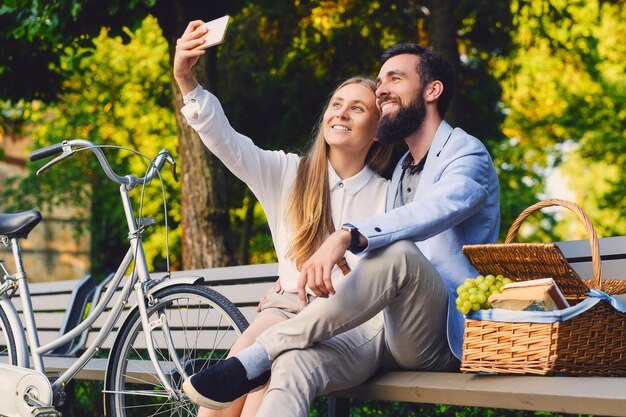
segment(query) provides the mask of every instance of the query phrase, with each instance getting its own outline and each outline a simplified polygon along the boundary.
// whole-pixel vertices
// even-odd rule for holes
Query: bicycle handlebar
[[[132,175],[120,176],[114,172],[102,150],[98,145],[83,139],[73,139],[34,150],[29,155],[30,161],[37,161],[55,155],[62,154],[45,165],[37,172],[38,175],[52,166],[74,154],[73,146],[89,150],[95,155],[108,178],[112,181],[119,184],[124,184],[130,189],[144,183],[150,182],[163,167],[167,161],[171,164],[175,179],[177,179],[175,172],[175,161],[167,149],[162,149],[158,154],[145,177],[138,178]]]
[[[29,159],[32,161],[37,161],[63,152],[63,147],[61,143],[57,143],[52,145],[37,149],[29,153]]]

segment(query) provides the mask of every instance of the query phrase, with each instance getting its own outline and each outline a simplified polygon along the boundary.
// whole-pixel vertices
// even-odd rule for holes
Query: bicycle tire
[[[17,365],[17,352],[14,335],[10,323],[6,314],[3,307],[0,307],[0,356],[7,356],[7,363],[13,365]]]
[[[183,284],[165,288],[153,294],[156,303],[147,309],[150,322],[155,318],[155,313],[160,312],[165,314],[171,329],[177,354],[183,363],[186,372],[190,375],[211,364],[224,358],[238,337],[248,327],[248,322],[236,306],[218,292],[202,286]],[[130,315],[119,332],[109,357],[105,386],[105,412],[107,416],[121,417],[148,416],[196,416],[197,408],[184,396],[178,401],[168,397],[157,376],[146,349],[139,311],[135,310]],[[171,385],[181,394],[183,380],[168,357],[168,353],[163,337],[157,332],[152,332],[154,345],[164,373],[169,376]],[[197,349],[199,337],[205,347],[209,341],[213,342],[210,349]]]

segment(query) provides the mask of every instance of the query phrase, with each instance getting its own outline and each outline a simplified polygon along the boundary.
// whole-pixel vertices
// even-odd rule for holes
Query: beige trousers
[[[437,271],[412,242],[401,241],[367,254],[350,274],[334,283],[336,294],[328,298],[318,298],[295,317],[272,327],[263,333],[257,340],[268,352],[273,361],[271,382],[257,416],[278,417],[307,416],[311,402],[315,396],[356,385],[365,381],[379,369],[441,370],[458,368],[458,361],[449,350],[446,333],[447,290]]]

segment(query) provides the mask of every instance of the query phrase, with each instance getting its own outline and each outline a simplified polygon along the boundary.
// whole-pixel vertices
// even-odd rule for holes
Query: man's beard
[[[394,143],[399,142],[417,131],[421,126],[426,114],[425,101],[421,92],[420,92],[417,99],[412,101],[412,103],[407,107],[402,108],[394,115],[383,116],[379,121],[376,133],[376,137],[379,142],[386,143]]]

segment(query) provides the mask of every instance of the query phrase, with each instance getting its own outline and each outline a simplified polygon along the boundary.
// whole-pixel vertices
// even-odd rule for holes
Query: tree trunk
[[[461,74],[460,67],[460,58],[457,41],[458,23],[454,11],[456,0],[431,0],[427,2],[430,13],[428,24],[429,45],[437,52],[441,53],[449,59],[455,70],[457,77],[454,95],[447,112],[445,119],[454,126],[460,121],[460,113],[459,86],[461,81],[458,76]]]
[[[180,111],[182,99],[178,86],[173,82],[172,104],[176,115],[179,143],[178,147],[181,173],[181,216],[183,269],[195,269],[225,266],[235,264],[229,239],[230,227],[224,169],[219,160],[209,152],[193,129],[188,126]],[[182,35],[189,21],[200,18],[209,19],[223,15],[223,6],[217,1],[205,3],[205,8],[214,16],[189,16],[190,12],[197,9],[195,2],[181,0],[170,3],[165,3],[161,9],[157,9],[157,16],[170,46],[170,53],[172,58],[175,51],[176,40]],[[215,51],[213,48],[197,63],[195,70],[196,79],[206,88],[214,91],[217,84],[215,66]]]

